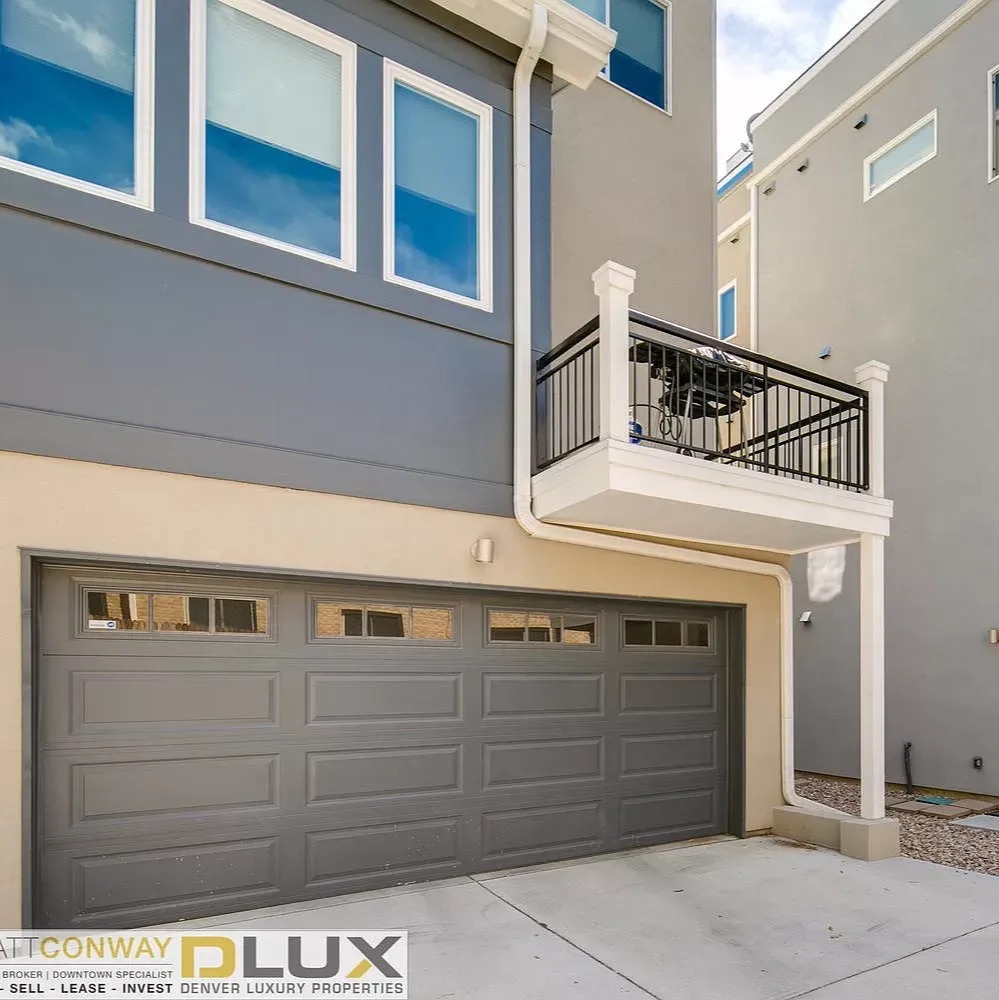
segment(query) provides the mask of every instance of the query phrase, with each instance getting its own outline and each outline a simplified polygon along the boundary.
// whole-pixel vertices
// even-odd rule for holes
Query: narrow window
[[[150,58],[151,8],[150,0],[0,0],[0,163],[7,167],[84,190],[151,208]]]
[[[735,281],[719,292],[719,314],[718,321],[719,337],[722,341],[733,339],[737,334],[737,286]]]
[[[872,198],[897,182],[937,155],[937,112],[933,111],[865,160],[865,200]]]
[[[989,162],[990,180],[995,180],[999,175],[999,67],[991,71],[989,79],[989,141],[990,157]]]
[[[199,0],[194,13],[192,66],[191,221],[244,238],[351,268],[354,264],[353,145],[354,45],[259,0]]]
[[[670,8],[668,4],[647,0],[609,0],[609,24],[618,34],[616,46],[611,55],[607,73],[609,80],[635,95],[664,110],[669,108],[668,80],[669,24]]]
[[[467,96],[394,64],[386,62],[385,157],[385,279],[485,309],[491,309],[491,108]]]
[[[551,614],[542,612],[525,612],[490,610],[488,614],[488,636],[491,643],[546,643],[566,645],[594,645],[596,641],[596,618],[592,616]]]
[[[424,642],[452,642],[455,638],[455,608],[445,608],[352,604],[328,600],[318,600],[314,602],[313,621],[313,636],[317,639],[371,639],[408,640]]]

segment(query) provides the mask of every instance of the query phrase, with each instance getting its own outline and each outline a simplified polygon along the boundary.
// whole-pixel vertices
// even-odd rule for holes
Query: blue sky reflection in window
[[[136,0],[0,0],[0,155],[63,175],[128,194],[135,191],[135,60]]]
[[[394,157],[395,275],[471,299],[479,298],[478,221],[479,182],[478,177],[479,118],[397,81],[394,92]]]
[[[610,26],[618,32],[616,46],[610,56],[609,75],[611,81],[660,108],[666,108],[666,8],[650,0],[610,0]]]
[[[205,215],[209,219],[231,227],[334,258],[341,257],[341,186],[342,142],[341,109],[342,61],[339,55],[214,0],[209,0],[206,55]]]

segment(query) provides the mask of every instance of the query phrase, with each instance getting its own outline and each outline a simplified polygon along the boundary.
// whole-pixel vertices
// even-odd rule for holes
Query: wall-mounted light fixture
[[[476,540],[471,549],[471,555],[475,562],[482,564],[488,564],[493,562],[494,554],[494,541],[490,538],[481,538]]]
[[[799,621],[801,624],[808,625],[812,624],[812,614],[813,614],[811,610],[804,610],[800,616]]]
[[[988,634],[988,640],[990,645],[999,645],[999,628],[990,628]]]

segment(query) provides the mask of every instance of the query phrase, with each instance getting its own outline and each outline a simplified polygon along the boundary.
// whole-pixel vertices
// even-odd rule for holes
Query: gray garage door
[[[621,604],[572,598],[318,582],[310,583],[51,568],[43,572],[38,665],[36,926],[132,926],[713,834],[727,828],[726,666],[728,621],[722,609]]]

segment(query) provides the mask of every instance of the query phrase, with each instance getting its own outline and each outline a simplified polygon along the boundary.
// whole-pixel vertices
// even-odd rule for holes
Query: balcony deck
[[[836,381],[627,309],[623,312],[602,301],[602,314],[537,361],[536,472],[532,482],[536,516],[552,522],[714,544],[792,553],[855,541],[863,534],[888,535],[893,504],[872,489],[872,454],[880,462],[881,419],[874,419],[869,388]],[[874,366],[874,386],[881,400],[883,366]]]

